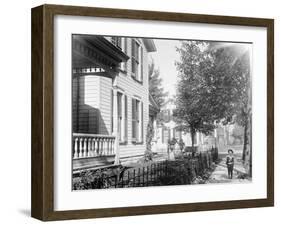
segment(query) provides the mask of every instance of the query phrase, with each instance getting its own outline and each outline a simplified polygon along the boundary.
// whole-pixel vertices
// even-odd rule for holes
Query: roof
[[[156,52],[156,47],[154,42],[153,39],[143,38],[143,42],[148,52]]]

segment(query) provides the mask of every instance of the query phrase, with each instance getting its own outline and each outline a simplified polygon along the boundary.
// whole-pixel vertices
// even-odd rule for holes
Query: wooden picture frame
[[[32,9],[32,118],[32,188],[31,213],[32,217],[45,221],[58,220],[122,216],[152,214],[157,214],[181,212],[244,208],[274,206],[274,19],[269,19],[238,17],[175,13],[131,10],[54,5],[43,5]],[[203,202],[197,203],[183,203],[163,205],[143,206],[112,208],[86,209],[81,209],[65,211],[54,211],[54,141],[53,137],[54,121],[54,15],[65,15],[78,16],[133,19],[162,21],[179,22],[199,23],[223,25],[233,25],[263,27],[267,29],[267,160],[267,198],[232,201]]]

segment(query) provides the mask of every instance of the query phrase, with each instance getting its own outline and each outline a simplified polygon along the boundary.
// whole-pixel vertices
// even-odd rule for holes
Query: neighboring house
[[[160,113],[162,121],[162,123],[159,123],[157,127],[157,136],[155,144],[153,146],[153,151],[156,152],[167,152],[168,145],[168,141],[173,138],[176,138],[178,142],[181,138],[185,144],[185,146],[191,147],[192,145],[190,133],[181,131],[182,130],[177,129],[177,125],[173,117],[173,111],[176,107],[172,99],[170,99],[161,107],[161,111]],[[208,148],[215,145],[214,138],[213,140],[211,136],[205,136],[204,134],[200,133],[196,133],[194,141],[194,146],[203,151]],[[176,148],[178,148],[177,146],[176,144]]]
[[[149,95],[148,78],[148,54],[157,50],[152,39],[95,36],[89,35],[73,35],[73,50],[72,54],[73,64],[72,120],[73,124],[73,170],[85,169],[115,163],[116,164],[134,161],[143,156],[146,148],[145,140],[146,134],[146,129],[150,115],[154,116],[154,112],[150,112],[151,99]]]

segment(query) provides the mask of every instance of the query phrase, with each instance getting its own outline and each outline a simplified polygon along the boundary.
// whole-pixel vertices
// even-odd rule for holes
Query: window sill
[[[129,143],[126,141],[119,141],[119,145],[127,145]]]
[[[132,75],[131,74],[132,79],[136,82],[142,85],[143,85],[143,81],[138,80]]]
[[[128,75],[127,70],[123,69],[119,69],[119,70],[122,74],[127,75],[127,73]]]
[[[132,141],[132,144],[137,145],[141,145],[145,143],[142,141]]]

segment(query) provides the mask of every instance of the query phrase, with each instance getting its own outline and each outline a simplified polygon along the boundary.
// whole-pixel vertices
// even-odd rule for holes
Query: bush
[[[182,152],[183,148],[184,150],[185,144],[181,138],[178,142],[179,147]]]
[[[111,167],[109,168],[94,170],[90,170],[82,171],[77,178],[73,178],[73,190],[79,190],[96,189],[107,188],[111,187],[117,183],[123,175],[124,172],[126,168],[122,166],[114,166],[114,168]]]

